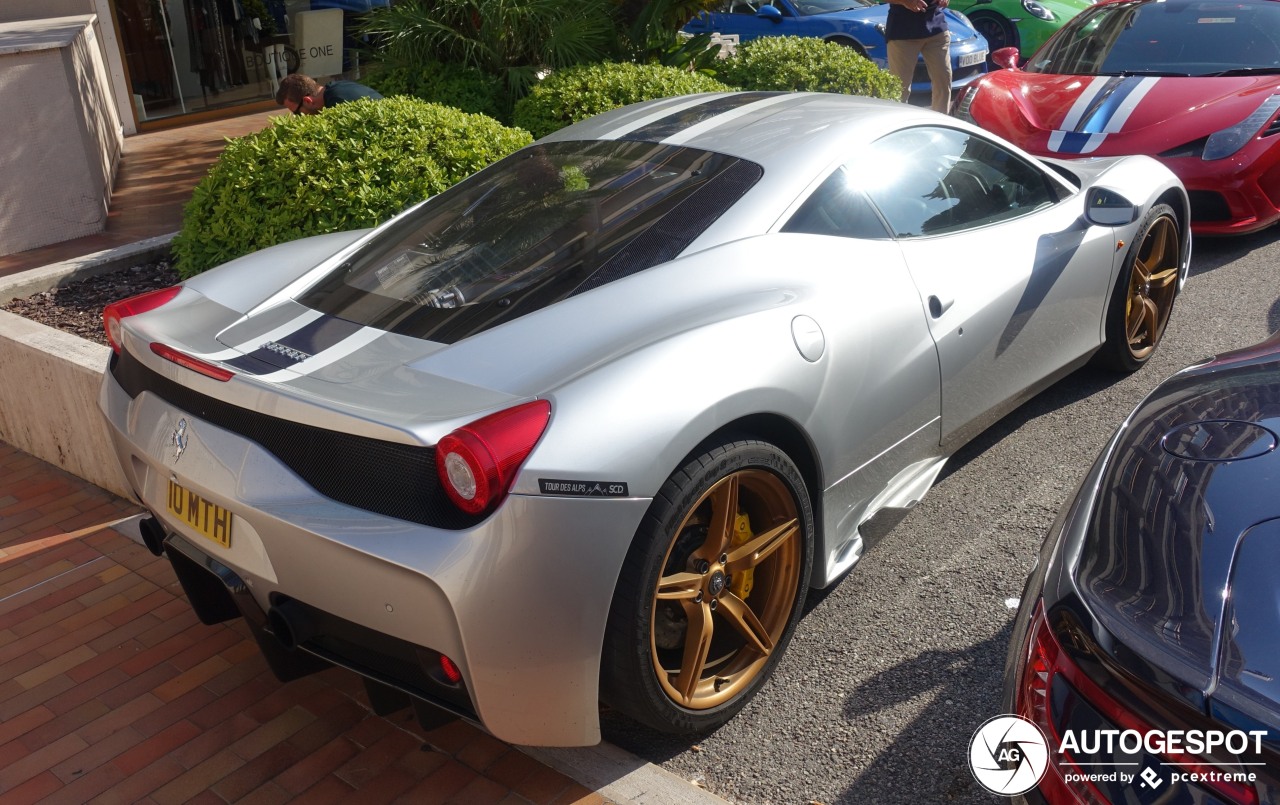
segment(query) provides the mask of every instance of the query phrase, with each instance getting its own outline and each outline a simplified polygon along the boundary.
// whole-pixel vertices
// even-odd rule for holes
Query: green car
[[[988,41],[990,54],[1004,47],[1018,47],[1022,58],[1028,58],[1055,32],[1076,14],[1094,4],[1092,0],[951,0],[949,7],[968,16],[974,26]]]

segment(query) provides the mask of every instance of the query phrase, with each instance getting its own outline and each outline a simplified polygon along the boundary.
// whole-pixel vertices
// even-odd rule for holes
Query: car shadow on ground
[[[848,693],[843,706],[844,719],[851,723],[925,695],[932,698],[932,704],[914,719],[905,723],[892,741],[835,801],[841,803],[901,801],[905,789],[911,790],[921,801],[986,803],[998,800],[979,787],[968,768],[968,745],[976,729],[987,719],[1000,713],[999,684],[1012,628],[1011,621],[986,640],[963,649],[926,651],[874,675]],[[918,779],[922,769],[933,769],[932,780]],[[974,689],[991,691],[975,702]],[[969,711],[977,705],[982,712]]]
[[[1244,257],[1252,252],[1270,245],[1280,239],[1280,226],[1274,226],[1268,229],[1248,235],[1221,237],[1193,237],[1190,276],[1194,277],[1232,263]]]
[[[1031,421],[1051,412],[1088,398],[1127,378],[1127,374],[1093,366],[1089,364],[1073,372],[1027,401],[979,434],[950,457],[936,481],[935,485],[964,467],[967,463],[983,453]]]

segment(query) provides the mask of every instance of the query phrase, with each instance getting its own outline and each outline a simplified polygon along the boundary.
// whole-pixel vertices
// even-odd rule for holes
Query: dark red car
[[[1037,155],[1067,158],[1143,154],[1159,158],[1183,181],[1190,195],[1193,232],[1212,235],[1239,234],[1260,230],[1280,220],[1280,3],[1276,0],[1110,0],[1082,12],[1061,29],[1020,68],[1014,49],[998,50],[992,58],[1005,68],[978,78],[957,96],[952,114],[981,125]]]

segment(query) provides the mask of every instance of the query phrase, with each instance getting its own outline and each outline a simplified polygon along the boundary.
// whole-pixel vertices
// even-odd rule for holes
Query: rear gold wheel
[[[718,727],[735,714],[763,684],[789,641],[802,609],[811,560],[812,513],[802,475],[788,457],[774,446],[756,441],[737,441],[713,448],[672,475],[652,504],[624,564],[611,610],[602,666],[602,698],[643,723],[668,732],[699,732]]]
[[[788,624],[799,585],[802,536],[795,498],[778,475],[763,470],[747,469],[732,473],[718,481],[698,500],[675,532],[663,562],[664,572],[652,592],[650,640],[654,674],[666,694],[678,705],[699,711],[720,705],[745,691],[764,669]]]

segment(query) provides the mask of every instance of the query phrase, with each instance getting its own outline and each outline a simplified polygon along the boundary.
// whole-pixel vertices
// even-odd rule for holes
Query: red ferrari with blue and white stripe
[[[1144,154],[1162,160],[1184,183],[1191,199],[1193,231],[1199,234],[1237,234],[1260,230],[1280,220],[1280,1],[1271,0],[1111,0],[1084,11],[1061,29],[1023,67],[1016,66],[1016,50],[993,53],[1006,68],[981,77],[957,97],[952,114],[976,123],[1039,155],[1066,158]]]

